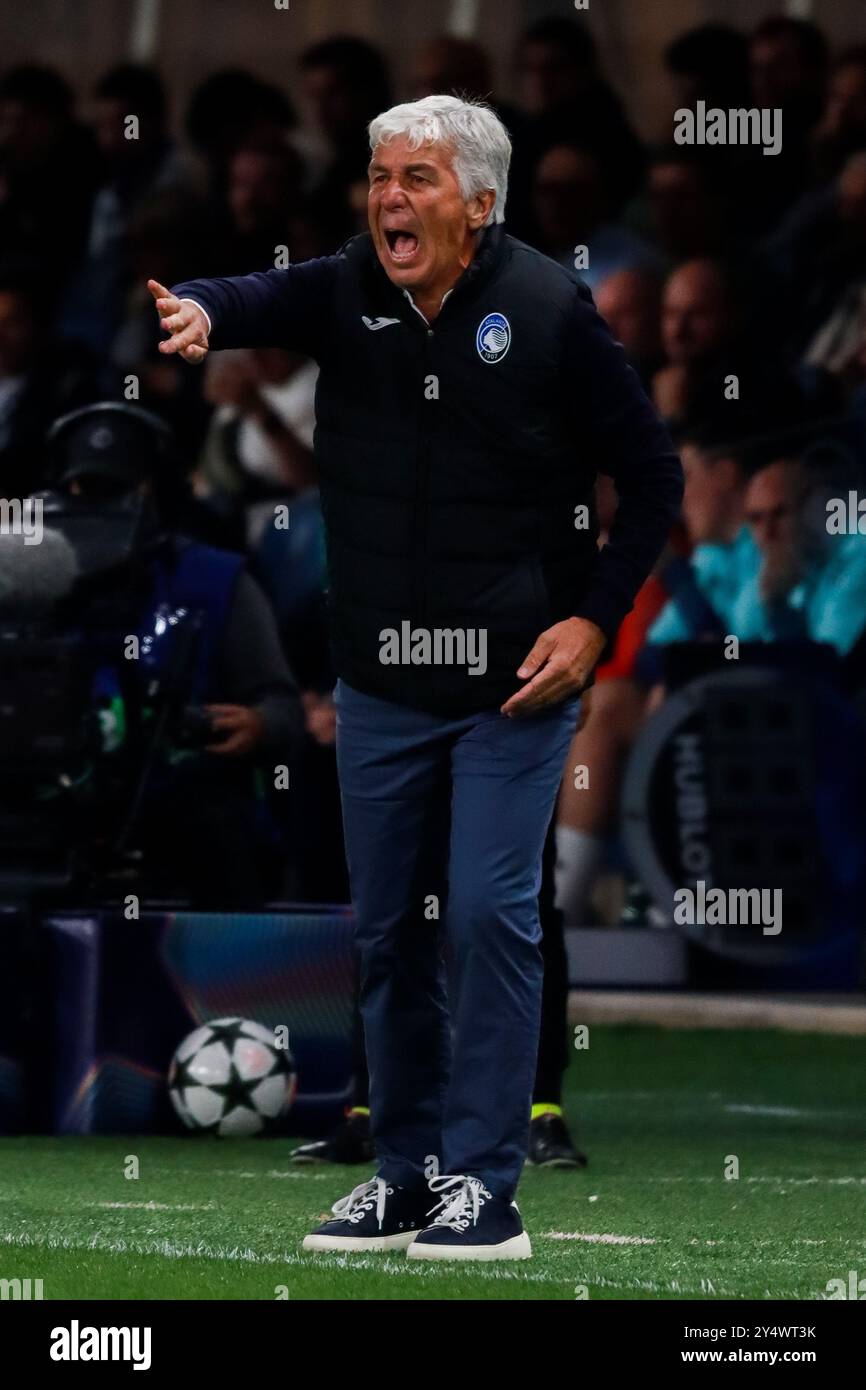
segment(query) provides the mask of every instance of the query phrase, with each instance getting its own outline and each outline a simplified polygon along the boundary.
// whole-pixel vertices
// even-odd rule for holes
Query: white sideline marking
[[[722,1112],[773,1116],[790,1118],[843,1119],[858,1116],[862,1113],[857,1107],[788,1107],[724,1101],[723,1093],[717,1091],[700,1094],[689,1091],[661,1089],[657,1091],[590,1091],[581,1094],[580,1103],[584,1106],[595,1101],[613,1101],[646,1102],[656,1104],[672,1104],[676,1102],[686,1102],[678,1109],[699,1110],[716,1107],[720,1101]]]
[[[611,1279],[604,1276],[583,1276],[575,1276],[576,1282],[592,1287],[616,1289],[631,1291],[639,1290],[655,1293],[676,1293],[690,1295],[713,1293],[718,1298],[737,1300],[752,1298],[750,1294],[714,1286],[709,1279],[702,1278],[699,1285],[692,1285],[673,1280],[663,1283],[650,1280],[631,1279],[626,1281]],[[802,1290],[778,1289],[773,1290],[765,1289],[761,1297],[766,1299],[807,1300],[820,1299],[821,1295],[811,1290],[804,1292]]]
[[[730,1103],[722,1107],[726,1113],[736,1113],[756,1115],[787,1117],[801,1117],[810,1113],[809,1111],[795,1107],[776,1106],[755,1104],[744,1104]]]
[[[200,1168],[168,1166],[155,1166],[147,1168],[150,1174],[166,1174],[170,1176],[183,1174],[201,1177],[207,1173],[207,1175],[243,1178],[243,1179],[286,1178],[304,1179],[308,1181],[333,1181],[333,1174],[327,1171],[317,1172],[301,1167],[287,1171],[273,1170],[262,1172],[228,1169],[219,1169],[205,1170]]]
[[[171,1204],[152,1201],[145,1201],[141,1202],[108,1202],[92,1203],[87,1205],[103,1209],[134,1209],[168,1211],[188,1211],[211,1210],[215,1208],[215,1203],[197,1204]]]
[[[784,1184],[793,1186],[810,1185],[820,1185],[861,1186],[866,1184],[866,1176],[853,1176],[823,1177],[748,1176],[735,1180],[739,1183],[756,1184]],[[642,1177],[639,1182],[665,1184],[688,1183],[719,1184],[734,1187],[734,1180],[727,1180],[721,1176],[699,1175],[673,1175],[667,1176],[658,1175]]]
[[[843,1249],[851,1252],[852,1258],[856,1258],[856,1252],[864,1245],[864,1238],[839,1235],[824,1239],[796,1237],[787,1241],[789,1245],[797,1247],[824,1247],[839,1244]],[[687,1242],[691,1246],[727,1247],[725,1254],[739,1255],[741,1247],[736,1241],[732,1244],[728,1237],[717,1240],[692,1238]],[[803,1261],[787,1255],[777,1258],[770,1255],[762,1256],[764,1263],[795,1265]],[[750,1243],[754,1248],[763,1250],[778,1245],[785,1237],[760,1239]]]
[[[244,1179],[259,1179],[263,1178],[282,1179],[326,1180],[333,1175],[326,1173],[311,1173],[299,1168],[285,1171],[271,1170],[263,1172],[240,1170],[230,1170],[217,1169],[211,1170],[215,1176],[237,1177]],[[202,1170],[196,1169],[188,1169],[184,1171],[200,1174]]]
[[[374,1256],[316,1254],[304,1256],[291,1252],[272,1254],[236,1247],[230,1249],[205,1243],[178,1245],[166,1240],[145,1241],[108,1238],[97,1234],[86,1240],[43,1233],[32,1234],[4,1232],[0,1234],[0,1245],[28,1248],[46,1248],[52,1250],[91,1250],[111,1253],[156,1256],[172,1259],[189,1258],[222,1261],[238,1261],[251,1264],[300,1266],[309,1269],[340,1268],[381,1272],[388,1274],[427,1278],[467,1272],[461,1261],[446,1265],[431,1261],[429,1267],[419,1261],[418,1266],[412,1261]],[[571,1278],[556,1279],[541,1274],[473,1266],[473,1278],[540,1283],[556,1286],[573,1284]]]
[[[316,1177],[326,1177],[330,1175],[326,1174],[306,1174],[296,1168],[284,1171],[278,1170],[269,1170],[263,1176],[273,1179],[288,1179],[303,1178],[307,1176]]]
[[[634,1091],[622,1090],[593,1090],[580,1093],[580,1103],[596,1100],[619,1100],[657,1102],[662,1098],[667,1100],[681,1098],[690,1101],[698,1101],[702,1103],[709,1099],[722,1099],[722,1092],[697,1093],[689,1090],[660,1089],[658,1090],[638,1090]]]
[[[759,1104],[727,1103],[723,1108],[726,1113],[737,1113],[761,1116],[791,1118],[818,1117],[823,1118],[832,1117],[844,1117],[854,1113],[850,1110],[833,1110],[822,1108],[812,1108],[777,1106]]]
[[[657,1243],[655,1239],[636,1236],[630,1236],[607,1233],[586,1233],[546,1232],[542,1238],[561,1240],[571,1240],[602,1244],[619,1245],[652,1245]]]

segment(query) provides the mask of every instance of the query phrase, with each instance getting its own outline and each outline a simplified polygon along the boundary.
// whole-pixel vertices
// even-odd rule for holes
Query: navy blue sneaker
[[[456,1175],[429,1179],[430,1192],[444,1194],[430,1215],[441,1208],[434,1221],[413,1239],[407,1250],[407,1257],[415,1259],[433,1259],[470,1260],[529,1259],[532,1252],[516,1203],[505,1198],[492,1196],[478,1177]]]
[[[376,1252],[404,1250],[427,1223],[430,1210],[430,1195],[424,1188],[409,1189],[389,1184],[379,1176],[360,1184],[333,1205],[334,1218],[326,1222],[304,1238],[303,1249],[310,1251]]]

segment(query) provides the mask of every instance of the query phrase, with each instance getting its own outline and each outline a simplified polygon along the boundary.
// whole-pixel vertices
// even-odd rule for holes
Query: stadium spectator
[[[660,645],[734,631],[734,609],[742,588],[757,569],[758,555],[745,520],[745,502],[748,483],[746,447],[730,440],[731,424],[720,410],[716,420],[686,432],[680,443],[684,475],[683,520],[691,550],[689,557],[670,564],[665,577],[671,597],[646,637],[650,644]]]
[[[227,225],[219,252],[220,273],[229,275],[271,268],[284,247],[289,251],[288,238],[291,215],[299,200],[303,169],[298,153],[284,143],[268,147],[249,146],[239,148],[229,157],[225,203]]]
[[[449,35],[440,35],[425,44],[416,54],[413,61],[412,96],[416,98],[443,93],[490,101],[492,85],[491,67],[487,53],[479,43]]]
[[[827,502],[837,490],[833,479],[820,477],[801,458],[783,458],[768,465],[753,476],[746,497],[746,519],[761,557],[759,572],[744,586],[737,603],[734,629],[743,641],[808,640],[829,643],[843,658],[851,652],[866,627],[866,535],[856,530],[837,533],[828,528]]]
[[[218,201],[223,200],[229,161],[235,150],[242,147],[275,148],[288,142],[297,144],[296,117],[293,105],[281,90],[241,69],[229,68],[212,74],[202,81],[192,94],[186,114],[185,127],[188,138],[204,163],[209,193]]]
[[[43,291],[48,297],[60,291],[83,250],[97,176],[98,156],[92,134],[74,119],[72,91],[63,78],[52,69],[34,65],[24,65],[8,70],[0,81],[0,245],[5,259],[28,257],[39,263]]]
[[[850,320],[858,314],[852,292],[866,276],[866,151],[852,154],[834,180],[803,197],[776,231],[756,249],[755,263],[762,275],[761,319],[771,323],[789,361],[804,357],[808,367],[825,367],[841,341],[850,336]],[[829,325],[829,336],[816,347],[815,338]]]
[[[700,259],[685,263],[671,274],[664,288],[661,327],[662,344],[668,362],[656,375],[653,382],[654,399],[662,414],[671,420],[683,421],[694,407],[694,401],[716,363],[727,356],[738,328],[729,277],[720,261]],[[714,374],[719,401],[723,399],[724,372]]]
[[[378,112],[390,106],[392,101],[390,80],[385,60],[379,50],[362,39],[337,35],[314,45],[301,54],[300,65],[305,99],[312,111],[316,129],[326,143],[328,163],[316,188],[316,213],[332,233],[335,244],[352,234],[352,221],[348,203],[348,191],[352,183],[365,177],[369,158],[367,126]]]
[[[714,148],[711,160],[693,148],[678,146],[666,146],[651,155],[647,177],[646,200],[648,216],[647,231],[669,262],[675,264],[692,259],[735,252],[742,238],[730,192],[731,172],[727,166],[722,167]]]
[[[788,127],[788,121],[808,127],[817,120],[822,110],[826,87],[828,48],[826,38],[818,26],[808,21],[779,15],[763,20],[752,33],[749,44],[749,61],[752,99],[758,107],[782,107]]]
[[[529,115],[536,116],[564,108],[588,91],[594,90],[601,81],[595,42],[588,28],[574,19],[556,16],[541,19],[530,26],[523,34],[518,44],[515,62],[522,106]]]
[[[556,817],[555,899],[567,927],[586,926],[590,894],[602,862],[608,837],[614,828],[623,763],[643,716],[644,695],[634,680],[635,663],[647,631],[668,597],[663,575],[671,557],[666,551],[639,591],[633,607],[597,669],[586,717],[575,732],[565,764]],[[595,487],[600,544],[608,537],[616,513],[616,494],[612,481],[600,474]],[[580,768],[592,768],[588,783],[577,773]]]
[[[727,24],[707,23],[681,33],[665,49],[663,62],[672,90],[672,109],[693,108],[700,99],[709,106],[725,109],[747,107],[749,95],[749,45],[745,36]]]
[[[830,75],[826,104],[812,135],[812,149],[814,169],[819,179],[833,178],[841,169],[850,155],[866,148],[866,45],[860,45],[844,51],[834,62]]]
[[[125,63],[110,70],[96,85],[94,130],[101,158],[100,180],[92,206],[84,256],[67,287],[59,313],[58,332],[69,341],[84,343],[104,355],[118,327],[118,316],[130,281],[129,224],[139,208],[170,191],[188,188],[190,174],[166,130],[166,97],[160,79],[150,68]]]
[[[658,655],[666,644],[737,636],[742,642],[808,640],[829,642],[844,657],[859,647],[866,623],[866,535],[828,535],[826,501],[830,495],[845,498],[856,471],[819,473],[794,458],[753,466],[772,446],[745,417],[738,422],[739,437],[731,438],[732,422],[720,411],[716,419],[686,433],[679,441],[685,477],[683,519],[692,551],[689,559],[668,558],[661,580],[670,597],[646,635],[647,646],[630,667],[619,665],[609,680],[600,666],[589,719],[572,743],[560,798],[557,837],[557,893],[568,925],[585,925],[590,895],[616,822],[622,767],[646,714],[659,705],[663,671]],[[579,765],[593,768],[589,786],[574,790],[568,772]],[[853,676],[862,675],[862,656]]]
[[[101,373],[102,395],[118,397],[135,383],[140,404],[160,415],[172,428],[180,455],[189,473],[202,446],[211,410],[202,397],[203,375],[181,372],[176,363],[164,359],[153,336],[151,314],[142,295],[147,265],[159,265],[168,276],[185,272],[200,254],[201,204],[190,200],[184,189],[168,189],[141,205],[132,216],[128,231],[127,246],[131,283],[121,302],[119,321]],[[216,240],[206,239],[205,252],[209,258],[217,255]],[[225,536],[213,534],[201,537],[217,544],[227,543]]]
[[[750,37],[749,53],[752,105],[760,109],[780,110],[782,114],[783,142],[779,152],[771,158],[764,158],[759,147],[750,147],[749,176],[744,178],[743,197],[747,199],[755,231],[768,230],[794,202],[809,181],[810,151],[813,133],[824,107],[827,80],[828,46],[823,32],[810,21],[780,15],[767,18],[758,25]]]
[[[657,646],[732,630],[732,612],[746,578],[757,569],[757,552],[745,525],[746,470],[741,449],[727,442],[725,432],[732,424],[720,410],[715,421],[685,435],[680,445],[685,481],[683,519],[689,544],[693,547],[690,559],[667,553],[640,593],[628,626],[624,625],[609,663],[598,670],[589,717],[572,741],[560,796],[557,832],[557,899],[565,914],[566,925],[586,926],[590,896],[616,823],[624,763],[649,707],[659,701],[652,689],[662,679],[658,659],[639,650],[643,640]],[[572,776],[573,768],[592,768],[588,787]]]
[[[267,523],[273,522],[274,504],[314,484],[312,447],[315,422],[314,399],[318,369],[307,359],[279,348],[264,348],[223,354],[207,363],[205,398],[215,407],[196,480],[196,492],[225,517],[241,516],[241,533],[245,547],[255,548]]]
[[[622,344],[631,363],[646,384],[660,365],[661,350],[660,335],[661,278],[650,268],[618,270],[602,280],[595,291],[595,298],[598,309],[610,327],[615,338]]]
[[[639,234],[614,219],[608,184],[604,176],[599,158],[592,148],[562,143],[552,147],[543,154],[536,168],[533,190],[533,210],[540,248],[562,265],[576,269],[593,291],[604,279],[618,271],[660,267],[658,254]]]
[[[803,355],[803,365],[834,377],[848,376],[866,335],[866,150],[849,157],[838,181],[838,207],[841,235],[834,248],[843,260],[844,282],[834,273],[833,278],[838,286],[839,297],[833,304],[827,317],[817,328]],[[827,284],[826,303],[832,298]]]
[[[96,389],[96,363],[87,355],[69,350],[51,341],[48,309],[37,285],[42,286],[41,271],[13,266],[0,270],[0,492],[6,498],[24,496],[42,486],[45,446],[46,421],[92,399]]]
[[[803,413],[802,397],[790,375],[778,363],[767,361],[752,321],[747,318],[745,294],[740,277],[722,261],[704,258],[687,262],[673,271],[664,288],[662,316],[662,344],[668,362],[653,378],[653,396],[658,409],[668,421],[680,425],[715,416],[725,401],[740,401],[753,411],[760,407],[765,414],[781,419]]]
[[[546,150],[558,142],[593,149],[603,173],[612,216],[618,216],[629,197],[636,191],[643,169],[643,149],[630,124],[620,100],[600,70],[595,44],[588,30],[573,19],[558,16],[540,20],[528,28],[517,43],[514,64],[525,122],[517,129],[514,165],[509,192],[509,221],[516,234],[531,239],[536,234],[531,211],[532,185],[536,166]]]

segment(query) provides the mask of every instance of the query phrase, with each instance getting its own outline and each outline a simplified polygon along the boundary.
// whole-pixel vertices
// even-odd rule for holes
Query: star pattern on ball
[[[191,1065],[196,1059],[197,1054],[193,1053],[183,1061],[175,1060],[171,1080],[172,1087],[181,1090],[191,1087],[198,1086],[202,1084],[191,1072]]]
[[[257,1108],[252,1097],[252,1092],[260,1084],[261,1076],[249,1081],[241,1076],[232,1059],[228,1081],[223,1083],[208,1082],[209,1090],[223,1097],[222,1119],[236,1108],[246,1108],[258,1114]]]
[[[207,1025],[210,1029],[212,1034],[211,1042],[222,1042],[231,1055],[234,1044],[240,1039],[249,1039],[251,1035],[244,1031],[246,1024],[245,1020],[239,1018],[228,1020],[224,1022],[211,1022]]]

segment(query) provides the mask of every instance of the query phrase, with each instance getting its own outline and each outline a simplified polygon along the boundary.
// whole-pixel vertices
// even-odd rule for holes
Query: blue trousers
[[[494,1195],[513,1197],[526,1155],[539,1034],[543,974],[538,909],[542,851],[579,708],[577,697],[533,716],[511,720],[493,709],[454,720],[366,695],[337,683],[337,758],[360,969],[360,1004],[370,1078],[371,1127],[381,1176],[402,1186],[420,1186],[431,1173],[477,1175]]]

